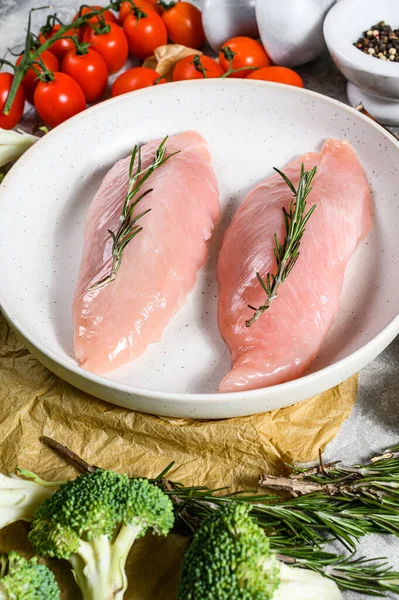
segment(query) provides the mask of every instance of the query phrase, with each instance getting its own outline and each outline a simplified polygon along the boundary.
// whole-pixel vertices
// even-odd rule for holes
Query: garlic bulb
[[[273,600],[342,600],[342,595],[335,582],[315,572],[304,569],[291,567],[279,562],[280,572],[280,583],[273,596]]]
[[[219,51],[224,42],[232,37],[240,35],[258,38],[259,34],[257,24],[255,10],[255,0],[206,0],[203,8],[202,15],[203,25],[206,37],[208,42],[215,51]]]
[[[322,52],[325,47],[323,32],[323,21],[328,11],[336,0],[256,0],[256,14],[260,35],[265,49],[274,63],[288,67],[294,67],[314,59]]]
[[[16,160],[34,143],[39,139],[35,136],[21,132],[10,130],[5,130],[0,128],[0,167]]]

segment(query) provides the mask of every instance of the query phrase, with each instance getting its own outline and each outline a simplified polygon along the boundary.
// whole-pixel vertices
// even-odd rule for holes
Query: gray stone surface
[[[335,440],[331,443],[327,451],[328,458],[340,458],[347,463],[352,463],[366,458],[373,453],[399,442],[399,388],[398,384],[399,364],[399,336],[382,354],[360,373],[360,383],[358,399],[353,413],[343,426]],[[298,69],[304,79],[306,87],[313,90],[346,102],[346,82],[332,63],[328,55],[323,57]],[[0,56],[3,56],[7,47],[11,47],[20,42],[25,27],[28,8],[40,5],[39,0],[0,0]],[[369,557],[388,556],[395,567],[399,569],[399,541],[388,537],[370,536],[361,543],[361,553]],[[58,10],[62,17],[67,18],[74,14],[76,8],[80,3],[76,0],[53,0],[52,10]],[[355,600],[356,594],[347,593],[344,600]],[[38,22],[39,16],[37,12],[34,19]]]

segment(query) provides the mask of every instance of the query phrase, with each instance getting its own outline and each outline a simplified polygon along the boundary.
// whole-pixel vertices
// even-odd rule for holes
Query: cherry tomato
[[[11,129],[17,125],[22,117],[24,108],[25,94],[22,86],[19,87],[8,115],[4,115],[3,112],[10,89],[14,78],[12,74],[4,72],[0,74],[0,127],[4,129]]]
[[[93,49],[97,51],[103,58],[110,74],[117,72],[126,62],[128,55],[128,43],[123,29],[114,23],[108,23],[109,29],[109,33],[96,33],[93,29],[89,28],[84,32],[83,41],[91,44]]]
[[[74,79],[78,83],[82,90],[88,103],[95,102],[101,98],[107,89],[108,79],[108,70],[105,62],[101,55],[89,47],[86,53],[79,54],[76,49],[72,50],[65,55],[62,62],[62,71]]]
[[[219,55],[219,62],[223,69],[227,72],[230,66],[228,58],[228,48],[233,53],[232,64],[232,69],[240,69],[246,66],[260,68],[266,67],[270,65],[270,60],[261,44],[257,41],[251,38],[245,37],[236,37],[230,39],[223,45]],[[230,77],[243,78],[247,77],[251,72],[251,70],[242,70],[230,75]]]
[[[290,85],[300,87],[304,87],[303,81],[301,77],[294,71],[290,69],[285,67],[275,66],[270,66],[252,72],[247,78],[248,79],[260,80],[276,82]]]
[[[42,72],[42,68],[39,64],[35,64],[34,68],[30,68],[27,72],[22,81],[22,85],[24,89],[26,99],[33,105],[33,98],[35,89],[38,83],[38,77],[37,72]],[[59,71],[60,66],[57,57],[51,52],[47,50],[41,53],[40,58],[43,62],[47,70],[52,71],[50,72]],[[22,54],[16,61],[17,67],[21,63],[23,56]]]
[[[155,0],[134,0],[134,5],[145,13],[154,10],[160,14],[162,10]],[[128,15],[133,13],[133,9],[132,2],[129,0],[121,3],[119,13],[119,22],[122,26],[125,19]]]
[[[113,97],[143,88],[166,83],[168,82],[164,77],[160,78],[160,75],[152,69],[143,67],[138,67],[129,69],[118,76],[113,85],[111,93]]]
[[[162,19],[157,13],[153,11],[144,14],[148,15],[143,17],[141,12],[138,10],[126,17],[123,24],[123,28],[128,39],[130,52],[136,57],[141,60],[151,56],[157,47],[167,44],[167,32],[166,27]]]
[[[34,105],[41,119],[50,127],[54,127],[87,108],[84,94],[78,83],[68,75],[60,72],[55,72],[53,81],[40,81],[38,84],[34,93]]]
[[[74,30],[69,31],[65,32],[61,38],[52,44],[49,50],[61,61],[63,57],[67,52],[75,47],[73,40],[68,37],[63,36],[74,36]],[[59,30],[61,26],[58,24],[56,24],[49,33],[41,33],[39,36],[39,42],[42,44],[48,39],[52,38]]]
[[[191,55],[179,60],[174,67],[173,76],[173,81],[211,78],[216,78],[221,76],[225,73],[217,62],[208,56]]]
[[[181,1],[169,4],[169,8],[166,4],[162,17],[167,29],[168,35],[171,41],[175,43],[194,48],[200,48],[205,42],[205,36],[202,24],[202,16],[200,11],[189,2]]]

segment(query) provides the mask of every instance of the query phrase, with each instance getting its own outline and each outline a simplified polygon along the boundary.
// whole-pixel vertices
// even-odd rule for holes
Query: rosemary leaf
[[[359,539],[370,533],[391,534],[399,537],[399,445],[388,450],[381,456],[373,458],[363,465],[344,467],[335,462],[307,471],[294,468],[290,477],[261,476],[260,483],[271,491],[265,495],[249,490],[234,494],[226,494],[224,490],[212,490],[202,487],[186,487],[179,483],[168,481],[168,490],[164,484],[168,471],[156,480],[166,492],[172,494],[177,516],[189,516],[192,531],[213,511],[231,500],[252,503],[251,515],[271,538],[273,547],[287,547],[304,544],[321,548],[327,540],[337,539],[350,553],[355,550]]]
[[[302,547],[289,549],[284,549],[284,554],[278,554],[279,560],[294,567],[311,569],[332,580],[343,590],[350,590],[376,597],[386,597],[387,592],[399,593],[399,573],[391,569],[385,558],[370,559],[346,557],[327,552],[314,550]]]
[[[297,190],[285,174],[277,168],[274,169],[283,179],[293,194],[294,197],[290,204],[288,212],[283,206],[284,223],[285,227],[285,239],[281,245],[275,232],[274,237],[275,244],[274,255],[277,267],[276,274],[267,273],[266,282],[257,271],[256,276],[266,294],[266,299],[264,303],[257,308],[250,305],[247,306],[255,312],[252,317],[246,321],[246,326],[251,327],[269,307],[277,295],[278,289],[288,276],[292,270],[299,256],[299,246],[308,221],[317,205],[312,206],[306,213],[306,199],[312,190],[311,184],[316,172],[316,166],[309,172],[305,171],[303,162],[301,165],[300,179]]]
[[[155,153],[153,161],[143,170],[142,165],[141,147],[135,145],[131,155],[129,166],[129,181],[128,190],[123,205],[120,218],[121,224],[116,232],[108,231],[113,241],[111,253],[112,259],[111,270],[109,274],[91,286],[88,291],[94,291],[114,281],[122,263],[123,253],[127,246],[132,240],[138,234],[142,231],[142,227],[136,223],[152,209],[146,209],[139,214],[133,217],[133,211],[140,201],[154,190],[150,189],[138,195],[143,185],[151,176],[155,170],[164,164],[173,156],[179,153],[175,152],[166,157],[166,143],[168,135],[162,141]],[[135,170],[136,161],[137,165]]]

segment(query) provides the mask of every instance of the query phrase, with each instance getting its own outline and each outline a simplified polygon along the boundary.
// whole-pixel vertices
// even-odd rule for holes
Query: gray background
[[[327,450],[327,459],[339,458],[348,463],[360,461],[394,444],[399,443],[399,388],[397,384],[399,371],[399,336],[379,357],[360,373],[360,383],[358,399],[352,415],[343,425],[338,435]],[[298,69],[303,78],[307,88],[332,97],[346,103],[346,82],[326,54],[321,58]],[[45,4],[37,0],[0,0],[0,56],[4,55],[6,49],[20,43],[24,35],[28,8]],[[368,536],[361,544],[360,553],[369,557],[387,556],[395,567],[399,570],[399,540],[386,536]],[[80,4],[79,0],[52,0],[52,11],[57,10],[61,16],[66,18],[72,16]],[[366,598],[352,593],[345,593],[345,599]],[[46,11],[40,11],[41,22]],[[38,23],[39,16],[37,12],[35,16]],[[196,4],[201,5],[200,0]]]

